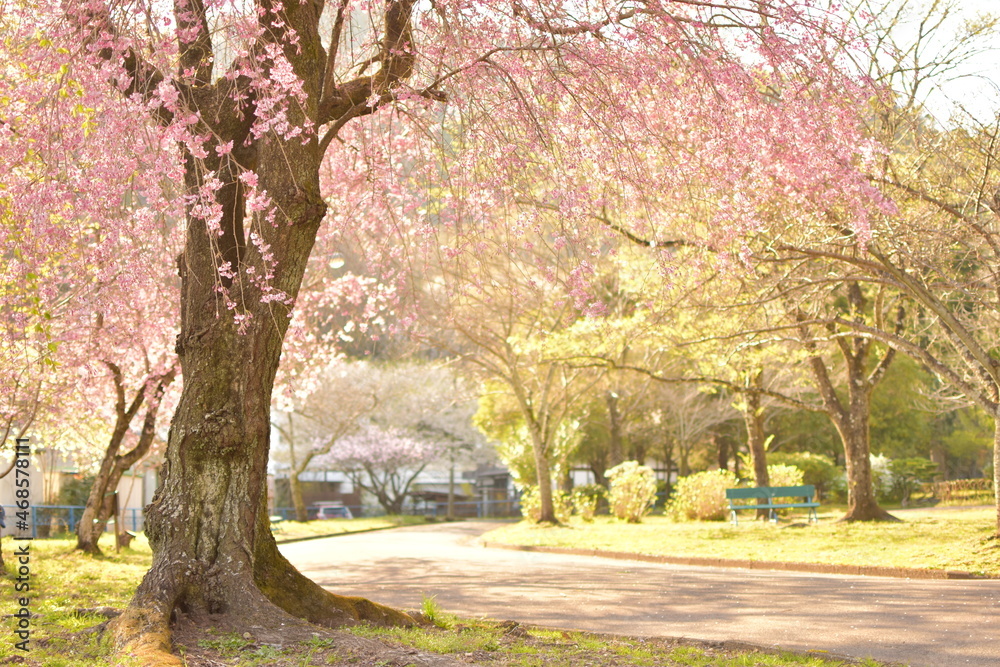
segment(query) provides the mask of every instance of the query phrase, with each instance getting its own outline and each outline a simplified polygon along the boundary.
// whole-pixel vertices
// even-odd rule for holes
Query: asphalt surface
[[[596,557],[488,549],[475,544],[480,534],[498,525],[487,522],[463,522],[348,535],[283,545],[280,550],[305,574],[333,592],[362,596],[400,608],[419,609],[424,596],[434,596],[443,610],[463,616],[505,619],[553,627],[640,636],[685,637],[716,641],[735,641],[796,650],[819,651],[927,667],[1000,666],[1000,580],[923,580],[700,567],[611,560]]]

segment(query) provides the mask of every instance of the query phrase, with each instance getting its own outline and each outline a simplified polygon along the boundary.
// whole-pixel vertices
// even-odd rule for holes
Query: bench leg
[[[738,523],[737,512],[734,510],[730,510],[730,523],[735,526],[739,524]]]

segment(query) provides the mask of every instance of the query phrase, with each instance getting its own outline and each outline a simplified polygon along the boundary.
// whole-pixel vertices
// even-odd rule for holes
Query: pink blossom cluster
[[[408,434],[401,429],[366,424],[356,433],[345,437],[336,443],[329,453],[313,460],[317,469],[337,469],[346,471],[365,470],[375,470],[388,472],[422,467],[442,453],[444,448],[441,443]]]

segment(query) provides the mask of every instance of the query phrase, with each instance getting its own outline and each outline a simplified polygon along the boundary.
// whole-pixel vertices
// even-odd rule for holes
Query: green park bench
[[[285,520],[283,516],[279,515],[269,515],[270,525],[270,529],[272,533],[282,532],[283,528],[282,524]]]
[[[814,485],[741,488],[726,489],[726,497],[729,503],[730,520],[733,525],[738,525],[737,512],[741,510],[751,510],[768,509],[771,522],[777,522],[777,510],[793,508],[800,508],[809,509],[809,522],[818,522],[816,509],[820,504],[814,501],[815,493]],[[789,501],[789,499],[800,498],[799,502]],[[753,502],[733,502],[735,501],[755,501]]]

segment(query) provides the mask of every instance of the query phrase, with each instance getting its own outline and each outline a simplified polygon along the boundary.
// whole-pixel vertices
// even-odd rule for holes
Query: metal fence
[[[478,501],[454,502],[454,516],[461,518],[499,518],[520,517],[520,505],[518,500],[488,501]],[[445,517],[448,513],[448,507],[447,502],[428,502],[422,501],[416,504],[404,506],[402,513],[406,515]],[[350,505],[346,505],[354,518],[368,518],[385,516],[386,512],[381,507]],[[294,520],[296,511],[291,507],[279,507],[274,509],[274,515],[280,516],[286,520]],[[309,506],[307,510],[309,519],[315,518],[317,508]]]
[[[990,504],[995,501],[993,479],[989,478],[980,478],[978,479],[964,479],[924,484],[924,493],[938,500],[941,505],[957,505]]]
[[[31,535],[35,538],[42,538],[75,532],[77,525],[83,514],[84,506],[40,505],[30,507],[30,519]],[[122,512],[125,530],[136,532],[143,530],[144,524],[143,510],[138,508],[128,508]],[[23,531],[17,530],[17,512],[22,511],[13,506],[9,505],[4,507],[6,514],[6,527],[2,533],[7,535],[16,533],[23,536]],[[108,525],[108,530],[113,530],[115,524],[113,519]]]
[[[61,534],[75,533],[77,525],[83,514],[84,506],[38,505],[30,508],[31,536],[35,538],[53,537]],[[480,501],[454,502],[454,515],[460,518],[500,518],[520,516],[520,506],[517,500],[497,501]],[[447,502],[421,502],[415,505],[409,505],[404,508],[403,514],[442,517],[447,516]],[[144,527],[144,514],[141,508],[127,508],[122,512],[125,531],[141,532]],[[17,531],[17,507],[12,505],[5,506],[7,527],[2,531],[4,535],[18,534],[24,535],[23,531]],[[348,506],[355,518],[385,516],[385,510],[369,506]],[[288,520],[295,518],[294,507],[276,508],[274,513]],[[106,530],[113,532],[115,523],[113,519]],[[316,508],[310,507],[310,519],[315,517]]]

